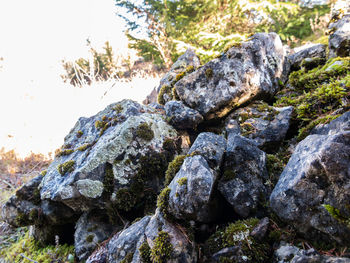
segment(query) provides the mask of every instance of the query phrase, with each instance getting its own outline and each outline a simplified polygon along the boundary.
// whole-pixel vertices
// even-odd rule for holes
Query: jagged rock
[[[323,128],[322,134],[317,134],[311,135],[298,144],[270,197],[270,205],[274,212],[283,220],[293,225],[302,233],[306,233],[311,240],[314,232],[319,240],[324,235],[342,244],[349,244],[350,240],[350,231],[348,219],[350,218],[350,209],[348,205],[350,198],[349,183],[350,185],[350,131],[342,131],[343,127],[350,125],[336,125],[340,121],[334,120],[328,126]],[[342,120],[347,119],[344,116]]]
[[[327,124],[321,124],[315,127],[311,132],[311,134],[328,135],[336,134],[336,133],[344,131],[350,131],[350,111],[349,111]]]
[[[264,217],[266,218],[261,219],[257,225],[254,228],[251,232],[250,234],[254,239],[258,241],[262,241],[264,237],[265,237],[269,227],[270,221],[268,217]]]
[[[186,106],[180,101],[170,101],[165,104],[165,111],[167,116],[169,120],[168,121],[174,128],[182,130],[189,129],[196,129],[197,125],[204,120],[203,119],[203,118],[197,111],[190,108]]]
[[[120,262],[128,257],[129,262],[135,263],[144,262],[150,262],[151,260],[149,256],[154,258],[153,262],[168,262],[173,263],[177,262],[192,263],[197,262],[197,254],[195,250],[195,245],[194,241],[190,241],[186,234],[176,226],[165,219],[159,211],[158,209],[153,217],[147,216],[136,222],[126,229],[118,233],[109,241],[107,246],[94,252],[92,256],[86,261],[90,263],[101,263],[97,260],[107,257],[107,262]],[[148,257],[148,261],[143,261],[144,257]]]
[[[239,124],[240,131],[242,135],[256,142],[259,147],[264,150],[273,150],[282,142],[286,135],[289,128],[293,110],[293,107],[285,107],[279,108],[270,106],[263,102],[256,102],[248,106],[237,110],[228,117],[226,121],[227,125],[232,125],[229,120],[235,119]]]
[[[177,136],[176,131],[165,122],[165,118],[154,109],[129,100],[123,100],[122,102],[109,105],[106,109],[89,118],[81,118],[67,136],[63,147],[47,170],[47,172],[40,185],[41,199],[46,199],[64,203],[78,213],[90,210],[94,208],[103,208],[108,203],[113,203],[117,209],[128,211],[145,200],[143,188],[148,188],[152,192],[147,192],[148,196],[155,196],[162,185],[163,176],[167,166],[167,162],[171,160],[176,151],[169,146]],[[166,148],[171,150],[163,150],[163,144],[167,144]]]
[[[183,55],[179,57],[177,61],[173,64],[170,70],[164,75],[160,81],[160,84],[156,90],[158,95],[158,102],[162,104],[165,104],[173,99],[173,94],[172,90],[175,83],[181,78],[190,72],[197,69],[200,65],[200,61],[199,59],[193,50],[189,48]],[[153,101],[154,91],[146,98],[149,102],[157,102],[157,100]],[[150,95],[153,93],[152,100]]]
[[[346,15],[345,15],[339,20],[333,23],[329,26],[330,30],[334,32],[329,37],[329,58],[338,57],[343,57],[350,56],[350,13]]]
[[[350,263],[350,258],[333,257],[321,255],[314,250],[315,249],[304,250],[288,244],[281,244],[279,248],[275,252],[275,258],[274,262],[277,263],[316,263],[314,262],[321,263]]]
[[[86,260],[96,247],[100,243],[105,240],[114,232],[118,230],[118,227],[114,226],[109,222],[109,217],[102,211],[94,210],[88,213],[84,213],[77,222],[75,227],[74,240],[75,251],[76,255],[80,261]]]
[[[289,62],[291,70],[299,70],[302,64],[303,60],[309,60],[317,62],[316,61],[316,60],[325,62],[326,60],[326,45],[320,44],[307,44],[300,47],[298,47],[292,50],[290,55],[288,55],[287,60]]]
[[[233,47],[226,52],[226,54],[209,62],[194,72],[186,76],[175,84],[175,90],[180,99],[188,106],[196,110],[206,119],[220,118],[226,115],[234,108],[250,100],[257,98],[270,98],[274,95],[278,88],[278,80],[281,76],[283,68],[284,54],[282,43],[278,35],[274,33],[260,33],[254,35],[249,41],[241,43],[240,47]]]
[[[207,162],[201,155],[191,157],[187,157],[182,165],[180,170],[169,185],[170,190],[168,210],[174,217],[178,219],[193,220],[201,222],[209,222],[216,218],[218,215],[217,211],[218,207],[213,197],[214,188],[217,176],[215,171],[214,171],[208,166]]]
[[[188,153],[189,155],[194,154],[199,154],[203,156],[209,165],[213,169],[218,169],[222,162],[227,143],[225,139],[221,136],[213,133],[207,132],[203,132],[198,135],[195,141],[191,147]]]
[[[236,213],[243,217],[247,217],[256,213],[259,203],[263,203],[267,197],[268,189],[264,184],[268,178],[266,167],[266,156],[264,152],[259,149],[253,141],[239,135],[233,134],[227,138],[228,139],[223,174],[222,178],[219,180],[218,189],[229,203],[230,203]]]

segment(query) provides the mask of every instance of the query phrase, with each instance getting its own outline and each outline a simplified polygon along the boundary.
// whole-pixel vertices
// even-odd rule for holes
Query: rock
[[[288,244],[281,244],[279,248],[275,252],[275,258],[274,262],[277,263],[316,263],[314,262],[321,263],[349,263],[350,259],[348,258],[333,257],[329,256],[321,255],[314,250],[315,249],[304,250]]]
[[[260,148],[266,151],[270,151],[276,149],[284,139],[290,126],[291,116],[292,118],[293,107],[273,107],[261,101],[262,102],[256,102],[246,107],[238,109],[229,116],[226,121],[226,126],[231,125],[229,121],[233,119],[238,122],[241,134],[246,137],[255,141]]]
[[[133,224],[126,229],[116,234],[108,243],[105,249],[96,250],[91,257],[86,261],[91,263],[100,262],[95,260],[106,257],[108,258],[107,262],[120,262],[125,259],[132,263],[141,262],[151,262],[151,257],[153,262],[168,262],[173,263],[177,262],[192,263],[197,262],[197,254],[194,242],[190,242],[186,234],[164,218],[158,209],[152,217],[147,216]]]
[[[147,95],[146,99],[141,102],[145,105],[148,105],[153,103],[157,103],[158,93],[156,87],[154,88],[153,89],[149,95]]]
[[[168,212],[178,219],[189,220],[194,220],[200,222],[209,222],[215,219],[218,215],[217,211],[218,207],[213,197],[214,187],[217,178],[216,174],[208,165],[206,160],[201,155],[191,157],[187,157],[182,165],[180,170],[176,175],[169,185],[170,191],[169,197]]]
[[[346,15],[345,15],[339,20],[329,26],[330,30],[334,32],[329,37],[329,58],[338,57],[345,57],[350,56],[350,13]]]
[[[350,131],[342,131],[342,127],[346,125],[336,125],[340,121],[334,120],[327,126],[323,128],[322,134],[316,134],[308,136],[298,144],[270,197],[270,205],[273,211],[283,220],[295,226],[297,230],[301,233],[307,234],[310,239],[315,235],[318,240],[324,235],[334,240],[341,244],[349,244],[350,240],[350,229],[347,221],[350,217],[350,209],[348,205],[350,198],[349,183],[350,185]]]
[[[216,262],[220,262],[220,258],[222,257],[229,258],[233,257],[237,257],[237,253],[238,255],[240,251],[240,247],[238,246],[232,246],[234,247],[223,248],[223,249],[219,251],[214,254],[213,253],[212,259]],[[235,260],[234,262],[236,262]]]
[[[258,209],[259,203],[264,203],[267,197],[268,191],[267,187],[264,184],[268,178],[266,167],[266,156],[264,152],[260,150],[254,142],[239,135],[234,135],[228,137],[225,161],[223,171],[223,175],[218,184],[218,188],[224,197],[231,205],[236,213],[241,216],[246,218],[250,215],[256,214]]]
[[[40,185],[41,199],[60,202],[72,208],[77,214],[97,208],[102,209],[111,203],[117,208],[124,211],[130,211],[136,204],[140,206],[145,201],[143,188],[149,189],[148,196],[154,196],[154,200],[161,187],[167,165],[176,151],[174,147],[168,151],[163,149],[163,144],[172,145],[178,133],[164,121],[164,117],[153,108],[142,106],[135,102],[127,100],[109,105],[106,109],[89,118],[80,118],[74,127],[66,137],[64,145],[61,150],[47,170],[47,172]]]
[[[326,62],[326,45],[320,44],[306,44],[304,45],[296,48],[292,50],[290,55],[288,55],[287,60],[289,61],[290,65],[292,71],[297,70],[299,70],[302,64],[302,63],[305,59],[317,62],[318,60],[318,64]]]
[[[254,228],[251,232],[250,234],[254,239],[258,241],[262,241],[264,237],[265,237],[268,230],[268,229],[270,222],[268,217],[264,217],[266,218],[261,219],[257,225]]]
[[[191,147],[188,153],[189,155],[194,154],[199,154],[203,156],[208,163],[211,168],[217,170],[221,165],[226,147],[227,144],[225,139],[221,135],[217,135],[213,133],[207,132],[203,132],[198,135],[195,141]]]
[[[189,48],[183,55],[179,57],[177,61],[173,64],[169,72],[164,75],[160,81],[160,84],[156,91],[157,91],[158,95],[158,103],[165,105],[169,101],[173,100],[173,92],[172,90],[175,83],[183,77],[190,72],[197,69],[200,65],[200,61],[199,59],[193,50]]]
[[[198,124],[203,121],[203,118],[197,111],[187,107],[180,101],[170,101],[165,104],[165,109],[168,120],[169,123],[176,129],[182,130],[191,129],[195,130],[196,129]]]
[[[258,98],[271,98],[278,89],[278,80],[281,76],[283,68],[284,54],[282,43],[277,34],[273,33],[260,33],[254,35],[249,41],[241,43],[240,47],[233,47],[226,52],[226,54],[209,62],[194,72],[186,76],[175,84],[175,90],[180,99],[188,106],[198,111],[207,120],[224,117],[233,109],[248,101]]]
[[[84,213],[77,222],[75,227],[74,240],[75,251],[76,255],[80,261],[86,260],[98,245],[100,243],[108,238],[113,232],[118,230],[118,227],[114,226],[109,222],[109,218],[103,211],[93,210],[88,213]]]
[[[328,0],[300,0],[298,4],[303,7],[312,8],[317,7],[315,6],[328,5],[330,1]]]
[[[322,124],[315,127],[311,132],[311,134],[328,135],[330,135],[345,131],[350,131],[350,111],[349,111],[327,124]]]

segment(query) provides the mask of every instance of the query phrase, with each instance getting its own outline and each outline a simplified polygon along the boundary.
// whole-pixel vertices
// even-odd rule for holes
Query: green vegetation
[[[323,206],[332,217],[342,223],[347,225],[350,229],[350,217],[347,217],[341,214],[340,210],[336,208],[331,205],[327,204],[324,204]]]
[[[10,246],[4,248],[0,250],[0,257],[4,258],[6,261],[16,263],[27,262],[24,257],[26,257],[39,263],[64,262],[74,262],[67,259],[70,258],[74,255],[74,246],[63,245],[53,246],[49,246],[42,248],[37,244],[33,238],[29,236],[29,232],[26,232],[25,234],[19,237],[16,241],[11,243]]]
[[[128,253],[124,258],[124,259],[119,262],[121,263],[131,263],[133,258],[133,253]]]
[[[176,182],[181,186],[187,185],[187,181],[188,181],[187,177],[182,177],[184,178],[181,178]]]
[[[81,130],[78,130],[76,134],[76,135],[78,138],[82,137],[83,133]]]
[[[74,160],[70,160],[62,164],[58,165],[57,169],[58,171],[62,176],[73,171],[74,171],[75,162]]]
[[[86,242],[90,243],[94,241],[93,240],[95,236],[92,234],[88,235],[86,238]]]
[[[185,155],[179,155],[175,157],[173,161],[169,163],[168,167],[165,173],[165,180],[164,184],[165,186],[169,185],[172,180],[180,169],[184,161],[187,156]]]
[[[47,170],[44,170],[40,172],[40,175],[44,177],[47,173]]]
[[[136,129],[136,133],[137,137],[142,139],[146,141],[151,141],[154,137],[154,133],[152,129],[148,123],[141,123]]]
[[[157,206],[166,218],[167,212],[167,210],[169,201],[169,197],[171,190],[169,187],[167,187],[162,190],[157,199]]]
[[[140,247],[139,248],[140,257],[142,262],[143,263],[152,263],[151,258],[151,249],[147,242],[148,241],[144,241]]]
[[[151,250],[151,259],[153,263],[166,263],[171,257],[173,251],[173,247],[170,241],[170,237],[168,233],[164,231],[159,231],[158,235],[154,241],[154,245],[152,249]]]
[[[56,152],[55,156],[58,157],[65,156],[69,155],[75,151],[72,149],[60,149]]]
[[[89,143],[86,143],[77,148],[78,151],[84,151],[91,146]]]

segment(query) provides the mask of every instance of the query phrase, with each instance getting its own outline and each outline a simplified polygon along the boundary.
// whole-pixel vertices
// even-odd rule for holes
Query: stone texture
[[[195,130],[196,129],[198,124],[203,121],[203,117],[197,111],[190,108],[186,106],[180,101],[170,101],[165,104],[165,110],[168,120],[168,121],[174,128],[182,130],[191,129]]]
[[[222,177],[219,181],[218,188],[224,197],[231,205],[237,214],[243,217],[247,217],[256,214],[259,204],[265,202],[268,192],[268,190],[264,183],[265,183],[268,177],[266,167],[266,156],[264,152],[260,150],[254,142],[239,135],[232,134],[228,139],[225,160]]]
[[[349,244],[350,240],[350,229],[346,218],[350,218],[350,211],[348,205],[350,198],[349,183],[350,185],[350,131],[342,131],[342,127],[347,125],[335,125],[340,121],[334,120],[327,126],[323,128],[322,134],[316,134],[308,136],[301,142],[297,146],[287,165],[281,175],[279,180],[270,197],[270,205],[274,212],[283,220],[295,226],[297,230],[308,235],[312,239],[312,233],[316,233],[318,239],[322,236],[320,233],[342,244]]]
[[[253,35],[250,41],[244,42],[238,47],[233,47],[226,52],[226,54],[209,62],[194,72],[187,75],[175,84],[175,90],[180,99],[188,106],[196,110],[206,119],[220,118],[224,116],[234,108],[250,100],[257,98],[270,98],[274,95],[278,88],[278,79],[281,75],[283,70],[284,50],[280,38],[274,33],[261,33]]]
[[[304,45],[296,48],[292,50],[290,54],[288,55],[287,60],[289,62],[291,70],[299,70],[303,61],[303,60],[308,59],[320,58],[325,60],[326,58],[326,45],[320,44],[306,44]]]
[[[261,149],[270,151],[276,149],[284,139],[289,129],[293,110],[293,107],[273,107],[261,101],[260,102],[256,102],[246,107],[238,109],[230,115],[228,117],[226,121],[226,126],[233,125],[230,121],[233,119],[237,121],[241,134],[242,135],[256,142]],[[235,126],[237,130],[237,125]]]
[[[331,31],[335,31],[329,37],[329,58],[338,57],[343,57],[350,56],[350,13],[346,15],[345,15],[339,20],[331,24],[330,25],[329,27]]]
[[[216,211],[217,205],[213,198],[214,187],[216,180],[216,174],[208,165],[205,159],[201,155],[191,157],[187,157],[182,165],[180,170],[176,175],[168,187],[171,189],[169,196],[169,203],[168,210],[176,219],[193,220],[201,222],[209,222],[216,218],[217,214]]]

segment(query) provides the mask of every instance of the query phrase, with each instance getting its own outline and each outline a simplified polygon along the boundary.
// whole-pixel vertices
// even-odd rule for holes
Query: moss
[[[187,177],[182,177],[184,178],[180,178],[177,182],[180,186],[187,185],[187,181],[188,181]]]
[[[114,187],[114,180],[113,167],[111,164],[107,163],[105,169],[104,177],[103,182],[104,190],[104,194],[108,196],[108,197],[113,193]]]
[[[59,149],[56,153],[56,157],[66,156],[69,155],[75,151],[72,149]]]
[[[169,185],[172,180],[180,169],[186,157],[186,155],[179,155],[175,157],[173,161],[168,164],[168,167],[165,173],[165,180],[164,184],[165,186]]]
[[[40,175],[44,177],[47,173],[47,170],[44,170],[40,172]]]
[[[34,203],[33,204],[37,205],[40,204],[41,200],[40,191],[38,188],[35,188],[33,192],[32,199],[30,200]]]
[[[29,214],[29,220],[33,222],[34,222],[38,221],[39,217],[39,213],[38,209],[33,208],[33,210],[32,208]]]
[[[123,111],[123,106],[119,104],[117,104],[114,108],[115,113],[119,114],[120,113]]]
[[[209,238],[207,242],[209,249],[211,253],[215,253],[223,248],[235,246],[239,245],[241,247],[244,257],[245,255],[250,262],[265,262],[269,257],[270,252],[270,248],[268,244],[261,242],[257,242],[250,234],[254,227],[258,224],[259,220],[255,218],[252,218],[244,220],[239,220],[229,225],[224,229],[220,230],[215,233]]]
[[[89,143],[86,143],[77,148],[78,151],[84,151],[91,146]]]
[[[23,213],[22,212],[18,212],[16,217],[15,220],[15,224],[18,226],[24,226],[28,224],[28,220],[27,216]]]
[[[267,154],[266,157],[266,166],[269,176],[270,182],[274,185],[276,184],[279,178],[279,177],[283,170],[285,166],[285,165],[282,160],[279,159],[277,155],[269,154]]]
[[[78,130],[76,134],[77,138],[78,138],[82,137],[83,133],[81,130]]]
[[[89,243],[93,242],[94,238],[94,236],[95,235],[91,234],[87,236],[85,240],[87,240],[85,241]]]
[[[162,148],[164,150],[168,153],[168,161],[171,161],[174,155],[180,152],[181,152],[181,138],[180,140],[178,139],[166,138],[163,143]]]
[[[186,71],[185,71],[178,73],[176,76],[175,80],[176,82],[183,78],[186,74]]]
[[[333,218],[342,223],[348,225],[346,226],[350,227],[350,217],[343,215],[342,214],[339,209],[336,208],[331,205],[327,204],[324,204],[322,205]]]
[[[207,79],[209,79],[213,77],[213,70],[211,68],[207,68],[205,71],[205,75]]]
[[[162,190],[157,199],[157,206],[163,214],[165,217],[167,214],[167,210],[169,201],[169,197],[171,190],[169,187],[167,187]]]
[[[327,59],[323,58],[315,57],[317,58],[308,58],[303,60],[301,64],[301,67],[305,68],[306,71],[308,71],[317,67],[320,65],[324,65]]]
[[[70,160],[62,164],[58,165],[57,169],[58,171],[61,175],[65,175],[67,173],[73,172],[75,168],[74,169],[75,163],[75,161],[74,160]]]
[[[124,161],[124,164],[128,166],[129,165],[132,163],[130,159],[128,159]]]
[[[186,70],[186,73],[189,73],[194,71],[194,66],[192,65],[188,65],[190,66],[187,66],[185,70]]]
[[[121,263],[131,263],[133,258],[133,253],[128,253],[124,258],[124,259],[119,262]]]
[[[222,179],[224,181],[229,181],[235,178],[236,174],[234,170],[230,169],[226,169],[223,174]]]
[[[164,95],[167,94],[171,99],[172,97],[172,86],[167,85],[163,85],[160,89],[159,91],[158,98],[157,100],[159,104],[163,105],[165,104]]]
[[[247,136],[255,131],[255,127],[249,122],[245,122],[240,124],[241,132],[241,133],[243,136]]]
[[[100,132],[99,136],[101,137],[107,129],[111,126],[111,122],[108,121],[106,116],[103,116],[101,121],[99,120],[95,121],[95,128],[99,130],[100,130]]]
[[[29,258],[37,262],[43,263],[60,262],[67,262],[68,257],[74,255],[74,246],[64,245],[51,246],[43,247],[45,248],[40,247],[33,237],[30,237],[29,232],[26,232],[17,238],[10,242],[10,244],[0,250],[0,258],[4,259],[7,262],[20,263],[26,260],[20,255],[24,255]]]
[[[153,263],[165,263],[171,258],[173,251],[173,247],[170,241],[170,237],[168,233],[164,231],[160,231],[154,241],[154,245],[152,249],[151,250],[151,259]]]
[[[152,263],[151,258],[151,249],[146,240],[145,243],[144,241],[140,247],[139,246],[139,250],[141,261],[143,263]]]
[[[154,137],[154,133],[152,129],[149,125],[148,123],[141,123],[136,129],[136,133],[137,137],[138,137],[146,141],[151,141]]]
[[[136,193],[127,188],[121,188],[123,189],[119,189],[116,193],[116,199],[115,204],[117,208],[126,211],[130,211],[135,205],[137,201],[137,198]]]

